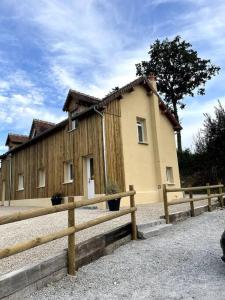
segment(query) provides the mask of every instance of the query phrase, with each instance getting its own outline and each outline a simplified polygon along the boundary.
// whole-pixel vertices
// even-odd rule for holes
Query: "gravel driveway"
[[[62,280],[47,287],[29,297],[30,300],[35,299],[41,300],[48,299],[76,299],[82,300],[86,299],[90,300],[99,299],[103,300],[118,299],[158,299],[192,299],[205,300],[210,299],[221,300],[225,300],[225,291],[224,287],[225,277],[225,264],[220,260],[221,252],[219,240],[225,226],[225,210],[219,210],[211,213],[205,213],[198,217],[189,219],[172,227],[170,231],[157,237],[130,243],[117,249],[113,254],[103,257],[92,263],[79,269],[76,277],[66,277]]]
[[[0,226],[0,249],[20,242],[29,240],[67,227],[67,212],[62,212],[53,214],[13,223]],[[67,248],[67,237],[65,237],[29,250],[23,252],[1,260],[0,267],[0,274],[4,273],[26,266],[27,262],[32,263],[36,263],[41,261],[56,254],[63,249]],[[130,215],[124,216],[96,226],[77,233],[76,236],[76,244],[99,234],[106,232],[130,221]],[[147,223],[158,218],[164,214],[163,203],[163,202],[146,205],[138,205],[137,218],[137,223],[140,224]],[[76,223],[78,224],[98,217],[110,213],[110,212],[104,210],[76,209]],[[32,208],[20,207],[0,207],[0,216],[9,214],[23,210],[30,209]],[[170,212],[172,212],[189,209],[189,204],[183,204],[170,207]],[[201,201],[195,206],[199,206],[207,203],[207,201]]]

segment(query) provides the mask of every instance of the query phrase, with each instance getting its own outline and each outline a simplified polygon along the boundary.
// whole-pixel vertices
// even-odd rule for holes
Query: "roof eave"
[[[17,147],[7,152],[2,155],[0,155],[0,159],[2,159],[6,157],[10,154],[16,152],[21,149],[29,145],[34,143],[38,140],[46,136],[50,133],[50,135],[52,131],[53,132],[58,129],[66,125],[68,121],[68,119],[66,119],[61,122],[57,124],[56,125],[56,126],[49,129],[45,131],[39,135],[31,139],[24,143],[23,143]]]

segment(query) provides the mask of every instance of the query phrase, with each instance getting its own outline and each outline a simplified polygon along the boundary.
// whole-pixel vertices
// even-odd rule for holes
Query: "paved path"
[[[113,254],[103,257],[92,263],[79,269],[76,277],[66,277],[62,280],[48,286],[29,297],[29,300],[59,299],[88,300],[94,300],[129,299],[133,300],[150,299],[158,300],[163,299],[168,300],[172,299],[225,300],[225,291],[224,287],[225,277],[225,264],[220,260],[221,252],[219,242],[221,234],[225,227],[225,210],[220,210],[209,213],[205,213],[198,217],[189,219],[172,227],[170,231],[159,236],[143,241],[132,242],[117,249]]]

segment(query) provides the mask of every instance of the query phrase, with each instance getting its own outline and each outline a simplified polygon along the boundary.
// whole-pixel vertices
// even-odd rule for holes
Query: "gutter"
[[[107,183],[107,166],[106,151],[106,147],[105,130],[105,119],[104,114],[100,112],[100,111],[96,109],[96,106],[94,106],[93,109],[101,118],[102,122],[102,130],[103,146],[103,152],[104,168],[104,173],[105,187],[105,191],[106,193]]]
[[[9,156],[10,160],[9,162],[10,164],[9,168],[10,166],[9,175],[9,206],[11,206],[12,192],[12,155],[10,152]]]

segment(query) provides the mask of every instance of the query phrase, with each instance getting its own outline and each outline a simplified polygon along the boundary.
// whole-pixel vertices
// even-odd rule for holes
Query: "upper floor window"
[[[18,177],[18,191],[24,190],[24,175],[23,174],[19,174]]]
[[[43,169],[39,169],[38,172],[38,187],[45,187],[45,170]]]
[[[173,172],[173,168],[171,167],[166,167],[166,179],[167,183],[172,184],[170,183],[174,183]]]
[[[137,132],[138,142],[141,143],[147,143],[147,139],[146,124],[146,120],[142,118],[137,117],[137,122],[136,120],[137,128]]]
[[[73,130],[77,128],[77,119],[73,119],[75,120],[71,120],[71,130]]]
[[[66,183],[73,182],[74,176],[73,169],[73,165],[72,161],[66,161],[68,162],[64,162],[64,183]]]
[[[74,119],[75,115],[76,117],[77,111],[75,110],[71,112],[70,113],[70,123],[69,121],[70,126],[70,130],[73,130],[77,128],[78,120],[79,119]]]
[[[32,134],[32,138],[34,138],[36,136],[37,132],[37,131],[38,130],[34,129]]]

